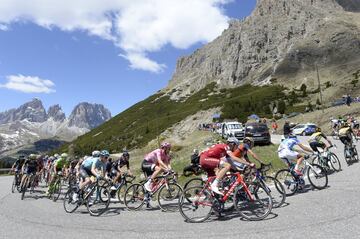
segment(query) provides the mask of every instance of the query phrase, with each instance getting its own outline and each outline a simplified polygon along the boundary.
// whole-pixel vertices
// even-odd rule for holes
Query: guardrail
[[[0,174],[6,174],[10,172],[11,170],[11,168],[0,168]]]

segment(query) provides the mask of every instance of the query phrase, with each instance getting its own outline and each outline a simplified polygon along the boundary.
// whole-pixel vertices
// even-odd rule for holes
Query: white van
[[[224,122],[221,127],[221,136],[226,139],[229,137],[235,137],[240,140],[244,138],[244,128],[242,124],[238,122]]]

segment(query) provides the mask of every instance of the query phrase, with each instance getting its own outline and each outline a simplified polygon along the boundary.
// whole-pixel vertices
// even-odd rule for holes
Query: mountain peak
[[[56,121],[62,122],[63,121],[66,119],[65,113],[62,110],[61,106],[59,104],[55,104],[57,105],[50,106],[48,110],[48,116],[49,118],[53,118]]]
[[[85,128],[92,129],[98,126],[111,118],[111,114],[110,111],[100,104],[91,104],[87,102],[81,102],[76,106],[69,117],[69,126],[75,126],[81,128]]]

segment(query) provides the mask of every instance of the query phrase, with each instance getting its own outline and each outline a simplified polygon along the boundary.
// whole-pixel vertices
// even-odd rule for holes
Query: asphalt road
[[[158,210],[144,210],[136,212],[128,211],[120,204],[111,204],[108,212],[100,217],[93,217],[89,216],[84,206],[80,207],[74,214],[66,214],[60,201],[55,203],[43,197],[38,193],[21,201],[20,194],[10,192],[12,177],[0,177],[0,223],[1,227],[0,238],[116,238],[239,238],[356,238],[360,238],[360,164],[357,163],[347,167],[343,158],[343,148],[340,142],[335,142],[339,147],[333,151],[340,157],[343,171],[329,176],[329,187],[323,190],[310,190],[287,198],[287,205],[278,209],[274,209],[272,214],[265,220],[257,222],[244,221],[235,213],[219,220],[215,217],[206,222],[199,224],[193,224],[185,223],[180,213],[165,213]]]

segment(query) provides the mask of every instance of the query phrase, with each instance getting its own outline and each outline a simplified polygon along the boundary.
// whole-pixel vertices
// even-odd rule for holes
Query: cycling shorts
[[[86,168],[82,166],[80,168],[79,174],[80,172],[80,176],[84,179],[88,178],[92,176],[96,176],[92,174],[91,171]]]
[[[141,168],[142,168],[142,170],[145,174],[145,176],[150,177],[153,173],[155,170],[156,165],[152,163],[145,160],[143,160]]]
[[[213,158],[209,158],[205,155],[201,155],[200,158],[200,165],[203,170],[207,173],[208,177],[210,177],[215,176],[215,172],[214,170],[219,167],[220,161],[220,159]]]
[[[232,160],[230,157],[225,157],[227,158],[222,159],[220,163],[220,166],[223,166],[225,162],[226,163],[229,163],[231,165],[231,169],[237,171],[239,170],[242,171],[245,169],[246,165],[242,163]]]
[[[322,142],[312,141],[314,142],[310,142],[309,144],[312,150],[316,152],[320,152],[318,150],[318,148],[320,148],[324,149],[326,145]]]
[[[279,158],[287,164],[287,161],[287,160],[291,161],[293,161],[297,159],[299,155],[299,153],[295,151],[292,151],[288,149],[282,149],[282,150],[278,152],[278,154]],[[284,159],[288,159],[286,160]]]
[[[25,174],[35,174],[37,170],[37,168],[35,167],[26,167],[25,172]]]

